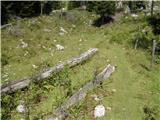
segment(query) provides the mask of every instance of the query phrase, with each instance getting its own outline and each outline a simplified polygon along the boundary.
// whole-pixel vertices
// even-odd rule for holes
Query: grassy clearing
[[[16,102],[22,99],[27,100],[31,106],[30,115],[31,119],[43,119],[52,112],[52,109],[58,106],[69,97],[62,91],[68,90],[72,94],[88,81],[93,79],[94,71],[100,71],[109,63],[118,66],[116,71],[109,80],[104,83],[102,88],[96,88],[92,91],[90,91],[85,100],[71,109],[67,120],[73,119],[84,120],[92,119],[92,111],[97,103],[92,99],[91,95],[95,93],[104,97],[102,102],[105,107],[111,107],[111,111],[107,111],[106,116],[101,119],[124,120],[138,120],[147,118],[153,112],[145,114],[144,109],[145,105],[149,109],[154,109],[158,110],[160,101],[159,97],[160,89],[159,91],[160,79],[160,65],[156,66],[155,70],[151,71],[149,70],[150,58],[148,51],[142,49],[134,50],[132,42],[134,37],[134,33],[138,30],[139,26],[143,26],[146,25],[145,21],[140,19],[136,21],[130,18],[121,20],[121,21],[104,26],[100,28],[96,28],[88,25],[89,21],[95,19],[97,16],[82,12],[72,11],[78,18],[72,23],[56,17],[58,16],[45,16],[29,19],[25,19],[21,21],[21,28],[25,34],[22,36],[16,37],[5,30],[2,31],[2,54],[7,55],[8,64],[2,67],[2,84],[12,80],[21,79],[28,76],[31,76],[48,67],[55,65],[60,62],[77,55],[87,50],[92,47],[95,47],[99,49],[99,53],[84,64],[75,67],[71,69],[67,69],[55,76],[51,77],[48,81],[63,80],[56,85],[55,83],[45,82],[39,85],[34,85],[24,92],[22,91],[17,92]],[[10,111],[11,115],[11,119],[19,119],[19,115],[14,108]],[[66,89],[61,83],[65,82],[66,77],[71,83],[71,90]],[[20,43],[20,39],[29,44],[27,48],[16,48]],[[31,97],[36,98],[38,97],[33,95],[36,93],[41,96],[39,102],[33,103]],[[55,47],[56,44],[60,44],[65,47],[64,51],[57,51]],[[59,35],[59,30],[62,26],[68,33],[62,36]],[[153,113],[155,119],[158,120],[159,115],[157,111]],[[44,32],[44,28],[50,29],[52,32]],[[39,68],[35,69],[31,65],[35,64]],[[29,52],[27,56],[24,56],[27,50]],[[111,91],[116,88],[116,93]],[[46,85],[46,89],[42,86]],[[72,25],[76,25],[76,28]],[[7,77],[3,77],[7,74]]]

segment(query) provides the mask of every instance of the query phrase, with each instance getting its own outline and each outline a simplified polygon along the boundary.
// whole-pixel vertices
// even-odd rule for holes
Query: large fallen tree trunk
[[[77,57],[73,58],[72,58],[69,60],[50,68],[45,71],[34,77],[24,79],[15,81],[1,86],[1,91],[2,95],[4,93],[13,92],[19,89],[25,88],[25,87],[29,86],[29,84],[33,81],[39,81],[49,77],[54,73],[56,73],[62,71],[66,65],[67,66],[72,67],[77,65],[87,60],[95,54],[98,50],[97,48],[92,48],[90,49],[86,52]]]
[[[102,72],[95,77],[96,78],[86,84],[80,89],[79,90],[79,91],[74,94],[63,104],[58,108],[56,109],[54,114],[50,115],[46,120],[63,120],[67,114],[67,109],[69,109],[69,108],[77,103],[84,98],[85,98],[86,95],[88,91],[92,89],[96,86],[103,82],[105,80],[109,78],[111,74],[115,71],[115,67],[110,65],[108,65]]]

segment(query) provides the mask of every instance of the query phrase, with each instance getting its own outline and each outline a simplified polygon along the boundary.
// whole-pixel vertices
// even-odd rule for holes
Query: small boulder
[[[94,110],[94,117],[96,118],[103,117],[105,114],[105,107],[102,105],[97,105]]]
[[[132,17],[136,19],[138,18],[138,15],[136,14],[131,14]]]
[[[53,30],[47,29],[46,28],[42,31],[47,32],[51,32]]]
[[[57,50],[64,50],[64,47],[62,45],[58,44],[56,46]]]
[[[69,33],[62,27],[60,27],[60,32],[67,33]]]

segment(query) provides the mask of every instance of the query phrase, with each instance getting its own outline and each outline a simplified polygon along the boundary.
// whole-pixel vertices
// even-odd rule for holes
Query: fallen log
[[[12,25],[11,23],[3,25],[2,24],[1,29],[3,29]]]
[[[24,79],[11,82],[5,85],[2,85],[1,88],[1,94],[10,92],[14,92],[15,91],[26,87],[30,85],[29,84],[33,81],[39,81],[45,79],[49,77],[54,73],[57,73],[63,70],[65,66],[69,66],[70,68],[75,66],[87,60],[93,56],[98,50],[97,48],[92,48],[90,49],[86,52],[77,57],[72,58],[69,60],[57,65],[54,67],[52,67],[48,69],[43,72],[42,72],[38,75],[34,77]]]
[[[86,84],[68,99],[68,100],[55,110],[55,113],[51,114],[46,120],[63,120],[67,115],[67,111],[66,113],[67,109],[68,109],[72,106],[79,102],[80,100],[84,99],[87,94],[88,91],[92,89],[96,86],[98,85],[105,80],[109,78],[111,74],[115,71],[115,67],[110,65],[110,63],[102,72],[95,77],[96,78]]]

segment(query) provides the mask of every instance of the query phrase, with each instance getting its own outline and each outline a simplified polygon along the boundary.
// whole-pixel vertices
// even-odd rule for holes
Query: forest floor
[[[154,69],[150,71],[150,51],[140,48],[136,50],[134,48],[134,36],[140,27],[141,31],[147,24],[145,21],[143,16],[141,16],[136,20],[129,16],[126,18],[122,18],[118,21],[98,27],[90,26],[90,21],[95,19],[97,16],[84,11],[79,12],[77,11],[72,11],[72,13],[75,17],[71,20],[67,20],[57,17],[58,16],[55,12],[53,15],[22,19],[19,23],[15,22],[15,27],[8,29],[1,30],[2,58],[5,64],[2,68],[2,85],[10,81],[21,79],[26,77],[33,76],[48,67],[53,66],[63,61],[80,54],[86,51],[90,48],[98,48],[99,52],[94,57],[82,64],[70,69],[67,68],[55,77],[51,77],[48,82],[38,85],[33,84],[32,87],[23,91],[18,91],[12,100],[17,104],[21,100],[27,101],[30,107],[30,119],[43,119],[51,113],[53,109],[54,109],[67,99],[87,82],[93,79],[95,70],[99,72],[104,69],[107,64],[117,65],[116,70],[108,80],[103,83],[102,87],[98,87],[88,93],[86,98],[77,105],[70,109],[69,112],[68,120],[89,120],[93,118],[93,113],[94,107],[100,102],[96,102],[91,95],[95,94],[102,97],[101,103],[106,107],[110,107],[112,109],[107,111],[105,115],[101,120],[139,120],[143,119],[148,120],[158,120],[160,117],[159,109],[160,111],[160,65],[156,64]],[[2,108],[2,116],[7,113],[12,120],[16,120],[20,118],[20,114],[16,112],[15,104],[9,113]],[[57,82],[57,85],[50,85],[50,81],[54,79],[63,81],[61,83]],[[69,89],[64,87],[62,84],[66,79],[70,82]],[[56,50],[56,44],[64,45],[64,50],[60,51]],[[61,26],[67,32],[62,34],[60,30]],[[71,94],[66,96],[65,90],[69,91]],[[6,98],[5,103],[10,98]],[[8,119],[7,114],[6,117]]]

